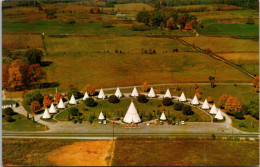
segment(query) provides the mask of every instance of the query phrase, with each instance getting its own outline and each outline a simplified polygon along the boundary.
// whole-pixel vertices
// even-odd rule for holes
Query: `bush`
[[[216,140],[216,138],[215,134],[212,134],[212,139],[215,140]]]
[[[32,112],[36,113],[40,111],[41,109],[41,105],[39,101],[33,101],[31,104],[30,108]]]
[[[183,115],[193,115],[194,113],[192,110],[191,106],[187,105],[184,105],[183,108]]]
[[[244,114],[242,111],[240,112],[235,112],[234,115],[235,119],[239,119],[240,120],[245,119]]]
[[[29,64],[40,64],[43,57],[43,52],[41,50],[35,49],[28,49],[30,50],[26,51],[25,56],[28,60]]]
[[[70,20],[69,19],[67,23],[70,24],[75,24],[77,22],[75,20],[71,19]]]
[[[10,122],[12,121],[12,116],[8,115],[7,115],[4,117],[5,121]]]
[[[139,25],[135,24],[133,24],[131,28],[132,31],[145,31],[149,30],[149,27],[143,24]]]
[[[108,101],[111,103],[118,103],[119,101],[118,97],[114,95],[110,95],[112,96],[109,96]]]
[[[39,101],[41,104],[43,100],[43,95],[41,94],[39,90],[34,90],[36,91],[28,92],[25,94],[24,100],[27,105],[29,105],[34,101]]]
[[[164,98],[163,97],[162,103],[164,106],[168,106],[173,105],[173,103],[171,98],[166,98],[168,97]]]
[[[103,22],[102,26],[105,28],[108,28],[113,27],[112,23],[110,22]]]
[[[82,95],[78,90],[77,88],[73,87],[72,86],[69,90],[68,94],[68,98],[70,99],[72,95],[73,94],[76,99],[80,98]]]
[[[85,105],[89,107],[93,107],[97,105],[97,104],[94,100],[93,98],[87,98],[84,102]]]
[[[147,97],[144,95],[140,95],[137,97],[137,101],[140,103],[147,103],[148,101]]]
[[[218,122],[218,119],[217,118],[213,118],[213,122]]]
[[[182,110],[183,104],[184,103],[180,103],[178,102],[174,104],[174,110]]]
[[[209,103],[213,103],[214,101],[212,97],[211,96],[207,97],[208,104]]]
[[[148,121],[152,120],[153,117],[150,111],[147,116],[147,119]]]
[[[14,115],[15,113],[12,108],[8,107],[9,108],[5,108],[3,111],[4,114],[10,116]]]
[[[79,110],[75,107],[72,107],[68,109],[70,115],[75,116],[77,116],[79,114]]]
[[[92,125],[94,118],[95,117],[91,114],[89,114],[88,119],[89,123],[91,123]]]

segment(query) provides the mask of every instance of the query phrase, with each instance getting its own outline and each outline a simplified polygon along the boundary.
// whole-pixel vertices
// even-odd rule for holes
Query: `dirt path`
[[[48,159],[49,161],[53,162],[58,166],[108,166],[108,159],[110,156],[110,151],[113,141],[109,140],[105,140],[101,141],[90,141],[76,142],[71,145],[65,146],[58,149],[50,153],[49,152]]]

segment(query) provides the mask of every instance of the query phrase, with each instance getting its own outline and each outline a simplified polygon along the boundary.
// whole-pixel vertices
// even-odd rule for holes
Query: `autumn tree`
[[[240,112],[242,108],[242,106],[238,99],[234,97],[230,96],[231,97],[228,97],[226,101],[225,108],[226,112],[232,115],[233,115],[237,112]]]
[[[173,17],[171,17],[167,20],[166,25],[168,29],[169,27],[169,30],[173,30],[175,27],[174,21]]]
[[[84,89],[84,91],[87,91],[89,95],[93,96],[95,93],[96,92],[94,86],[91,84],[87,84]]]
[[[228,95],[226,94],[224,94],[220,97],[219,102],[219,107],[223,109],[223,107],[224,109],[228,98]]]
[[[40,50],[36,49],[32,48],[34,49],[30,49],[26,51],[24,56],[27,57],[29,64],[40,64],[43,57],[43,52]]]
[[[195,81],[194,83],[195,89],[198,89],[199,87],[197,83]]]
[[[63,99],[63,95],[62,97],[61,93],[57,92],[55,95],[55,100],[57,103],[61,100],[59,99]]]
[[[214,101],[212,97],[211,96],[207,97],[208,104],[209,103],[213,103]]]
[[[257,76],[256,78],[255,76],[253,83],[254,87],[258,86],[256,85],[259,84],[259,76]]]
[[[9,64],[4,64],[2,68],[2,86],[4,89],[8,89],[9,87]]]
[[[196,88],[198,89],[195,89],[195,93],[202,94],[202,92],[200,88]]]
[[[16,59],[18,60],[14,60],[11,64],[8,70],[9,75],[9,79],[8,80],[9,86],[10,88],[15,90],[19,87],[22,87],[23,83],[23,79],[21,71],[20,72],[22,64],[20,60]]]
[[[30,108],[33,113],[36,113],[40,111],[41,107],[41,105],[39,101],[34,101],[31,103],[31,107]]]
[[[197,99],[200,100],[201,98],[201,94],[199,93],[195,93],[195,96],[197,96]]]
[[[26,79],[31,81],[31,85],[36,85],[34,84],[41,85],[41,81],[44,79],[46,79],[46,73],[44,72],[42,67],[38,64],[32,64],[34,65],[30,65],[28,70],[29,76],[30,77]]]
[[[47,95],[45,95],[43,100],[43,104],[45,107],[49,107],[50,106],[52,102],[51,98]]]
[[[142,89],[144,92],[148,92],[149,88],[149,86],[147,82],[144,82],[142,88]]]

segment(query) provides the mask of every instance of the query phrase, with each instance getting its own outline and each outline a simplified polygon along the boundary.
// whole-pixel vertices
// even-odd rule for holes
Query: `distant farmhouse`
[[[126,14],[116,14],[116,18],[126,18]]]

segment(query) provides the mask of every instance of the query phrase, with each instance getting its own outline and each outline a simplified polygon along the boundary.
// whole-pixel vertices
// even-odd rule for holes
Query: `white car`
[[[183,121],[180,122],[182,123],[180,124],[185,125],[185,122]]]

